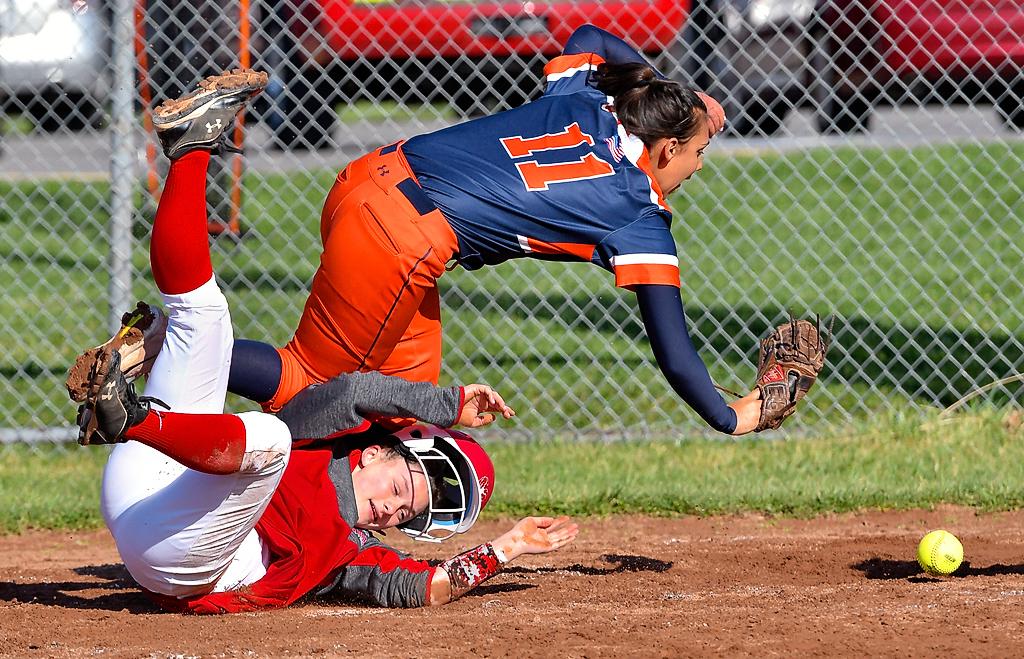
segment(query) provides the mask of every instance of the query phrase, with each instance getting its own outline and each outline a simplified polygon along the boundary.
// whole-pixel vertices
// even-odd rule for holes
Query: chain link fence
[[[62,387],[66,369],[80,349],[103,340],[119,313],[137,298],[154,298],[145,247],[164,168],[149,127],[149,109],[213,72],[241,65],[269,70],[272,83],[245,118],[245,157],[216,160],[210,179],[211,240],[217,272],[232,304],[236,335],[282,344],[291,337],[319,256],[318,211],[338,169],[373,147],[525,102],[541,93],[541,68],[579,24],[591,22],[634,43],[668,76],[707,90],[723,101],[730,119],[728,132],[713,142],[704,170],[673,199],[689,330],[716,382],[745,391],[753,379],[757,338],[792,313],[835,315],[835,338],[825,376],[786,431],[847,425],[871,416],[945,407],[985,385],[984,405],[1018,403],[1024,346],[1022,223],[1024,8],[1009,0],[682,0],[525,3],[315,0],[138,0],[0,0],[0,231],[1,443],[70,439],[73,410]],[[523,261],[471,273],[456,270],[441,279],[446,340],[443,382],[487,381],[499,387],[521,415],[491,437],[681,437],[703,426],[667,386],[654,363],[632,297],[596,267]],[[252,406],[232,398],[234,411]]]

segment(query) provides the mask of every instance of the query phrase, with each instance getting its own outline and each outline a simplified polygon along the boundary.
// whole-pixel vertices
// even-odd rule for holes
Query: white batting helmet
[[[416,424],[393,434],[400,441],[396,448],[399,453],[414,457],[427,477],[428,505],[424,512],[397,527],[418,541],[439,542],[470,529],[493,492],[494,476],[493,464],[482,447],[466,433],[427,424]],[[434,483],[441,483],[442,491],[434,493]]]

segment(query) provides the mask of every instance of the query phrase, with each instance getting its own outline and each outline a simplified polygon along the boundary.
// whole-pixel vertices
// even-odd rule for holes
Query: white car
[[[74,129],[98,125],[102,118],[102,108],[109,91],[108,64],[109,58],[109,35],[104,10],[97,0],[0,0],[0,101],[5,114],[24,113],[42,130],[55,130],[62,127]]]

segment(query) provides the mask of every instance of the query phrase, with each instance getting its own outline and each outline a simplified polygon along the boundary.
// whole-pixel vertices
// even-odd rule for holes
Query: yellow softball
[[[928,533],[921,540],[918,547],[918,561],[923,570],[929,574],[936,575],[950,575],[961,565],[964,556],[962,543],[950,532],[943,530],[936,530]]]

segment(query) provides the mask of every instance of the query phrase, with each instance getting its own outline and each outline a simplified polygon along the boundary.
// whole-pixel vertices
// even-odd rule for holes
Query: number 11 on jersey
[[[528,191],[539,191],[548,190],[550,184],[592,179],[615,174],[611,164],[591,152],[580,157],[568,159],[564,161],[545,164],[540,164],[535,159],[519,160],[513,163]],[[538,152],[574,148],[585,144],[593,147],[594,141],[590,135],[583,132],[578,123],[574,122],[559,132],[528,138],[518,136],[504,137],[500,141],[511,159],[531,157]]]

